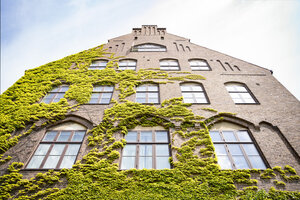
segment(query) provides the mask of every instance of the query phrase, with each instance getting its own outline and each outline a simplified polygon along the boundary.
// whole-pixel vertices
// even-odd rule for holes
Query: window
[[[52,169],[71,168],[75,161],[78,153],[86,131],[85,127],[80,126],[82,125],[71,123],[72,124],[67,123],[60,127],[61,129],[48,130],[43,138],[34,154],[29,162],[26,167],[28,169]],[[79,130],[73,130],[77,128]]]
[[[189,63],[192,71],[207,71],[211,70],[210,66],[208,65],[207,61],[199,59],[191,59],[193,60],[189,60]]]
[[[220,165],[222,169],[250,169],[254,168],[259,169],[266,169],[266,165],[260,155],[247,130],[220,130],[216,131],[210,131],[210,135],[214,144],[219,165]]]
[[[226,86],[226,88],[235,104],[256,104],[257,102],[254,98],[249,92],[249,91],[245,85],[237,83],[227,83]]]
[[[160,63],[160,69],[163,70],[171,70],[176,71],[180,70],[178,61],[173,59],[163,59],[165,60],[161,60]]]
[[[166,47],[161,45],[153,44],[143,44],[135,46],[132,49],[132,51],[137,52],[162,52],[166,51]]]
[[[159,103],[159,89],[157,84],[145,84],[138,86],[136,92],[136,102],[139,103]]]
[[[154,131],[129,131],[125,138],[127,142],[122,152],[121,169],[129,169],[133,168],[140,169],[165,169],[165,168],[169,169],[170,167],[169,159],[170,155],[169,142],[169,136],[167,131],[163,130],[156,130]]]
[[[57,87],[52,90],[43,98],[42,102],[49,104],[50,103],[59,102],[61,98],[63,98],[65,94],[65,93],[69,88],[70,87],[66,85],[62,85],[58,87]]]
[[[112,96],[114,87],[112,86],[94,86],[90,101],[89,100],[89,104],[109,104]]]
[[[184,83],[182,84],[181,85],[181,90],[184,101],[184,103],[190,103],[207,104],[208,102],[208,100],[205,92],[203,88],[200,84],[196,83]]]
[[[95,70],[100,69],[98,70],[105,69],[108,62],[109,61],[103,60],[95,60],[97,61],[93,61],[91,65],[89,67],[90,70]]]
[[[119,70],[136,70],[136,61],[134,60],[121,60],[119,63]]]

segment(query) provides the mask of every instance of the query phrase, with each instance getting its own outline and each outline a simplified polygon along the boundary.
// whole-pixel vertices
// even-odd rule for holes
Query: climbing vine
[[[177,81],[194,80],[200,80],[204,77],[183,72],[177,73],[167,72],[154,68],[135,71],[126,70],[122,71],[118,70],[118,57],[103,50],[103,46],[99,46],[42,66],[31,70],[27,70],[24,76],[5,92],[1,95],[0,104],[0,164],[10,164],[6,171],[0,178],[0,199],[236,199],[252,199],[256,198],[283,199],[295,199],[300,198],[300,192],[283,191],[272,188],[267,192],[257,187],[258,180],[251,177],[258,177],[262,179],[272,179],[275,187],[279,189],[284,188],[287,182],[299,182],[299,177],[294,169],[289,166],[263,170],[220,170],[214,150],[214,147],[208,132],[213,123],[223,120],[224,115],[235,115],[235,113],[223,113],[211,108],[201,108],[212,113],[215,117],[207,118],[194,114],[190,108],[191,104],[183,103],[181,97],[166,100],[159,105],[147,105],[131,102],[126,98],[135,93],[135,87],[145,82],[153,82],[163,84],[172,84]],[[47,126],[65,118],[68,113],[76,113],[80,106],[88,102],[94,85],[114,85],[119,92],[118,99],[113,99],[110,106],[104,111],[101,123],[88,132],[88,142],[90,151],[70,169],[62,169],[58,171],[50,170],[40,173],[36,173],[32,179],[24,179],[21,170],[25,164],[18,162],[14,162],[14,155],[9,155],[9,150],[20,141],[39,128]],[[126,139],[116,139],[127,134],[128,130],[133,129],[138,126],[149,127],[160,126],[171,131],[171,147],[174,157],[169,159],[173,169],[156,170],[152,169],[148,170],[120,170],[117,162],[120,157],[120,152],[126,143]],[[55,87],[64,84],[71,85],[63,98],[57,103],[46,104],[39,101]],[[101,58],[109,59],[106,69],[101,70],[88,70],[88,66],[95,60]],[[179,138],[184,142],[178,146],[174,138]]]

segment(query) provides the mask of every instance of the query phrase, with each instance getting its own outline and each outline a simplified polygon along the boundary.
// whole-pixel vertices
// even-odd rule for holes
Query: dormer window
[[[99,69],[97,70],[105,69],[108,62],[109,61],[103,60],[95,60],[95,62],[94,60],[90,66],[89,65],[89,70],[95,70]]]
[[[155,44],[140,44],[142,45],[137,45],[132,48],[132,51],[135,52],[164,52],[166,51],[166,47],[161,45]]]

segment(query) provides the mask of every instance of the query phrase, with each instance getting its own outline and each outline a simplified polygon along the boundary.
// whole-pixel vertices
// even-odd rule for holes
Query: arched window
[[[132,51],[137,52],[162,52],[166,51],[166,47],[161,45],[148,43],[147,44],[143,44],[134,46],[132,49]]]
[[[63,98],[65,94],[65,93],[69,88],[69,86],[67,85],[61,85],[53,89],[43,98],[42,102],[49,104],[50,103],[59,102],[61,98]]]
[[[192,59],[188,61],[190,62],[189,63],[192,71],[207,71],[211,70],[211,69],[206,60],[200,59]]]
[[[160,69],[163,70],[176,71],[180,70],[179,64],[177,60],[173,59],[162,59],[164,60],[160,60]]]
[[[266,169],[266,166],[259,151],[252,138],[250,132],[246,129],[237,125],[226,122],[216,124],[211,130],[210,135],[214,145],[219,165],[220,165],[222,169],[250,169],[254,168],[259,169]]]
[[[147,83],[148,84],[143,84],[137,87],[136,92],[136,102],[139,103],[159,103],[159,88],[157,84],[153,84]]]
[[[100,69],[98,70],[105,69],[108,62],[107,60],[96,60],[94,61],[93,61],[91,65],[89,67],[90,70],[95,70]]]
[[[108,104],[110,103],[114,88],[113,86],[95,86],[94,85],[93,90],[89,104]]]
[[[205,104],[209,103],[207,97],[207,96],[204,89],[201,84],[197,83],[183,83],[180,85],[182,94],[184,101],[184,103],[192,103]]]
[[[26,167],[28,169],[52,169],[71,168],[75,162],[86,131],[85,127],[79,124],[71,122],[67,122],[47,130],[43,138],[35,152]]]
[[[136,66],[137,64],[136,60],[128,59],[124,60],[119,61],[119,70],[136,70]]]
[[[140,169],[169,169],[170,167],[169,159],[170,155],[169,136],[168,131],[164,130],[162,127],[157,129],[155,128],[147,130],[136,130],[128,131],[128,134],[125,136],[126,144],[122,152],[121,166],[120,169],[129,169],[133,168]]]
[[[255,104],[259,103],[257,101],[246,86],[246,85],[239,83],[226,83],[225,85],[227,90],[235,104]]]

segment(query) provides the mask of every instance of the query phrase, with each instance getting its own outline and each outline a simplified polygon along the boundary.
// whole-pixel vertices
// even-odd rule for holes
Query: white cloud
[[[191,39],[192,42],[227,54],[273,70],[275,76],[295,95],[300,99],[300,83],[297,76],[300,70],[297,66],[300,61],[298,53],[300,49],[299,35],[299,23],[295,19],[300,11],[300,2],[295,0],[281,1],[282,0],[272,1],[257,0],[253,1],[233,0],[188,0],[140,1],[135,0],[111,1],[89,1],[73,0],[68,2],[66,14],[60,13],[61,18],[54,22],[49,19],[32,23],[28,21],[22,26],[22,30],[9,46],[2,47],[1,63],[2,71],[1,87],[2,92],[10,86],[23,75],[25,69],[29,69],[80,51],[105,43],[108,39],[129,33],[132,27],[138,27],[142,24],[156,24],[160,27],[166,27],[168,32]],[[44,11],[34,9],[45,8],[45,5],[38,7],[41,3],[34,2],[34,6],[25,1],[26,7],[25,11],[37,12],[37,16]]]

